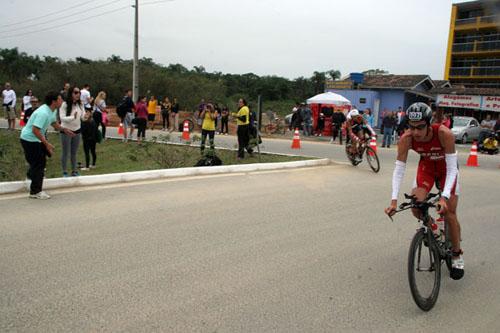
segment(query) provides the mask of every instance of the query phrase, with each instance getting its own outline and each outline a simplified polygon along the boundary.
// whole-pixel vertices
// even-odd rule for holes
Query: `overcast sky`
[[[429,74],[434,79],[442,79],[443,75],[452,3],[465,1],[438,0],[178,0],[159,2],[155,0],[139,0],[140,16],[139,57],[148,57],[161,64],[180,63],[189,68],[201,65],[209,72],[237,73],[241,74],[251,72],[260,75],[276,75],[292,78],[303,76],[310,77],[314,71],[340,70],[342,74],[376,68],[384,69],[394,74]],[[51,0],[1,0],[0,23],[0,48],[17,47],[28,54],[47,55],[68,59],[80,56],[93,59],[105,59],[113,53],[129,60],[133,55],[133,8],[119,9],[132,4],[132,0],[91,0],[85,1]],[[114,12],[87,19],[109,11]]]

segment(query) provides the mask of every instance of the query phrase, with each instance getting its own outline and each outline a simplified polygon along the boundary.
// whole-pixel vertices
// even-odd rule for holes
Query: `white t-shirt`
[[[495,120],[491,120],[489,121],[485,119],[481,122],[481,126],[483,127],[487,127],[491,129],[495,126],[496,121]]]
[[[32,108],[31,99],[32,97],[28,95],[27,95],[23,97],[23,110],[25,111],[31,108]]]
[[[85,107],[91,107],[91,104],[89,103],[90,99],[91,96],[89,91],[85,89],[81,89],[80,92],[80,98]]]
[[[81,120],[84,115],[84,110],[83,105],[75,104],[73,106],[69,116],[66,116],[67,105],[65,101],[61,106],[59,110],[59,114],[61,122],[61,126],[70,130],[75,131],[79,130],[81,127]],[[76,113],[76,118],[75,116]]]
[[[16,101],[16,95],[14,91],[15,90],[10,89],[8,90],[6,89],[2,91],[3,100],[3,104],[8,104],[13,107],[15,107]]]

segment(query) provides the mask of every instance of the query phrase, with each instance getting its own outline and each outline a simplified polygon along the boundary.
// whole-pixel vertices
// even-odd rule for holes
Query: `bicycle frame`
[[[427,198],[422,202],[417,202],[414,196],[405,194],[405,198],[411,200],[410,202],[402,203],[399,210],[395,212],[397,213],[411,208],[417,208],[421,213],[421,215],[418,221],[423,223],[421,228],[425,228],[424,229],[429,245],[435,245],[439,252],[440,257],[444,260],[451,256],[451,251],[450,246],[447,246],[450,242],[448,226],[445,220],[444,241],[438,241],[434,236],[430,223],[432,220],[429,213],[429,208],[436,207],[436,202],[441,198],[441,192],[435,194],[429,193]],[[391,216],[389,217],[393,220]]]

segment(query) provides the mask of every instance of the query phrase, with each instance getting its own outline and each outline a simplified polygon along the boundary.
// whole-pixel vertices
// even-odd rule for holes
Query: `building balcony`
[[[455,31],[468,30],[477,30],[485,28],[496,28],[498,25],[499,17],[496,15],[492,15],[490,16],[483,16],[471,18],[461,19],[457,19],[455,22]]]
[[[481,54],[479,53],[489,54],[493,53],[500,52],[500,40],[495,41],[477,41],[466,43],[457,43],[453,44],[453,50],[452,50],[454,54]]]
[[[463,78],[467,79],[468,78],[472,79],[493,78],[500,78],[500,66],[492,66],[490,67],[451,67],[449,75],[450,78]]]

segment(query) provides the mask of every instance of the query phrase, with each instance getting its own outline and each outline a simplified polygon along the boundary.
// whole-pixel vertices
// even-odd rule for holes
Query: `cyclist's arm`
[[[408,152],[410,148],[410,142],[411,136],[403,136],[399,142],[398,147],[397,158],[395,164],[395,168],[393,173],[392,184],[392,194],[391,198],[392,202],[391,204],[396,205],[399,192],[402,181],[404,177],[406,167],[406,163],[408,155]]]
[[[446,175],[445,182],[442,193],[442,196],[449,200],[451,194],[452,188],[456,181],[458,173],[458,168],[457,155],[455,147],[455,139],[450,129],[445,126],[440,126],[438,133],[439,138],[440,142],[443,147],[445,152],[446,170]]]
[[[347,135],[353,136],[352,131],[352,129],[351,120],[348,120],[345,122],[346,126],[346,131]]]
[[[371,136],[376,136],[376,134],[372,127],[369,124],[365,118],[363,118],[363,122],[366,127],[370,132],[371,134]]]

